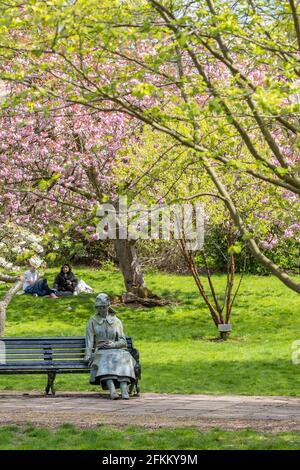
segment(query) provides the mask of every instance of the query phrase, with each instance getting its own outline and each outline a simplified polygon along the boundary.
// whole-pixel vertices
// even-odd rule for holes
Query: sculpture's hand
[[[106,341],[101,344],[101,349],[107,349],[114,348],[114,342],[112,341]]]

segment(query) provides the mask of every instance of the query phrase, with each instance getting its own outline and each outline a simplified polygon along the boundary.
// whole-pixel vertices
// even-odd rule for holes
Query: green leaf
[[[38,49],[34,49],[30,51],[33,52],[31,53],[37,57],[39,57],[43,54],[43,50]]]
[[[228,248],[228,252],[230,255],[239,254],[241,253],[242,249],[242,245],[238,242],[237,242],[233,245],[232,245]]]
[[[48,253],[45,258],[47,259],[45,260],[51,261],[55,261],[58,256],[58,254],[53,252],[49,253]]]

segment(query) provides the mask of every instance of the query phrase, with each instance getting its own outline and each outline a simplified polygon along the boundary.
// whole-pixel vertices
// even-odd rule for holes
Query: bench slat
[[[60,345],[67,344],[84,344],[86,340],[79,338],[81,339],[74,339],[68,340],[65,338],[61,340],[51,339],[44,338],[38,339],[31,338],[26,341],[22,341],[18,340],[14,341],[6,341],[5,339],[1,340],[9,346],[10,345],[14,346],[15,345],[19,345],[24,346],[30,344],[38,345],[45,344],[56,344]]]
[[[68,349],[67,348],[63,349],[49,349],[44,348],[46,349],[34,350],[8,350],[6,349],[5,353],[0,353],[0,357],[17,356],[32,356],[30,355],[38,356],[38,355],[42,356],[46,354],[67,354],[69,353],[73,355],[80,354],[80,353],[85,351],[85,348],[75,349],[74,348]]]
[[[56,341],[78,341],[82,340],[85,341],[85,337],[83,336],[77,336],[73,337],[69,336],[67,337],[63,336],[57,337],[50,337],[46,336],[44,337],[6,337],[2,338],[3,341],[8,342],[14,342],[12,343],[19,342],[24,343],[27,341],[51,341],[49,342]]]
[[[63,349],[61,350],[68,349],[85,349],[85,345],[84,343],[75,345],[76,344],[69,344],[61,345],[45,343],[42,345],[33,345],[13,346],[5,346],[6,351],[14,351],[21,350],[19,351],[25,350],[27,351],[31,349],[34,351],[38,350],[51,349],[59,349],[57,350]]]
[[[40,350],[45,348],[46,349],[63,349],[61,350],[68,349],[85,349],[85,343],[75,344],[65,344],[65,345],[53,343],[52,344],[48,343],[42,343],[44,344],[37,345],[37,347],[35,348],[36,345],[32,344],[24,345],[24,344],[19,346],[17,345],[10,345],[5,347],[6,351],[15,350],[33,350],[35,349]]]
[[[44,349],[21,349],[23,350],[10,349],[6,348],[5,354],[0,354],[0,356],[2,356],[7,355],[5,356],[14,355],[29,355],[27,356],[34,355],[39,355],[37,354],[43,355],[44,353]]]
[[[24,351],[20,351],[16,353],[10,351],[5,354],[0,354],[0,361],[2,357],[3,358],[14,357],[18,357],[22,360],[22,357],[35,357],[54,356],[60,356],[65,354],[69,354],[72,356],[76,356],[76,355],[80,356],[80,354],[84,354],[85,350],[86,349],[72,349],[68,351],[67,349],[59,351],[56,349],[53,350],[51,350],[36,352],[31,352],[28,354]]]
[[[0,373],[9,370],[29,370],[33,369],[36,370],[40,369],[43,370],[48,369],[50,370],[58,368],[61,369],[78,369],[87,368],[87,364],[83,361],[68,361],[60,362],[62,361],[53,362],[49,362],[46,361],[42,362],[37,362],[36,364],[32,364],[16,363],[13,364],[9,363],[4,366],[0,365]]]
[[[64,343],[60,343],[53,341],[52,343],[44,341],[43,342],[35,343],[31,342],[20,344],[5,343],[5,347],[8,349],[42,349],[46,347],[61,348],[73,348],[71,347],[81,348],[85,347],[85,341],[76,341],[78,342],[73,341],[69,343],[65,342]]]
[[[53,368],[45,369],[47,368],[39,369],[26,369],[22,370],[18,369],[14,370],[7,369],[3,371],[3,370],[0,369],[0,375],[34,375],[51,373],[55,372],[57,374],[72,374],[87,373],[91,370],[83,366],[81,368],[73,369],[70,368],[66,369],[57,369]]]
[[[31,362],[36,363],[37,361],[41,362],[50,361],[54,360],[52,361],[71,360],[83,360],[84,356],[84,354],[74,356],[70,355],[50,356],[49,355],[44,357],[39,356],[33,357],[9,357],[5,359],[5,360],[0,358],[0,363],[4,364],[4,361],[6,364],[11,363],[20,363],[25,362],[27,363],[31,361]]]

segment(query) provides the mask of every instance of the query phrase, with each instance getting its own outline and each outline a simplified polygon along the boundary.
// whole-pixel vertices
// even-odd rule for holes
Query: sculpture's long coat
[[[121,321],[113,315],[108,315],[105,319],[96,314],[88,322],[86,333],[86,358],[92,358],[90,384],[101,384],[103,389],[107,389],[106,380],[113,379],[117,387],[120,381],[125,381],[129,383],[135,381],[135,375],[134,371],[135,361],[131,354],[127,350],[127,344]],[[114,341],[113,349],[101,349],[101,344],[106,341]],[[92,352],[95,346],[95,353]]]

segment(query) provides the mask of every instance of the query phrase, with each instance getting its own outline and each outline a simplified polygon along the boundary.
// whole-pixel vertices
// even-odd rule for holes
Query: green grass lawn
[[[185,428],[150,430],[137,427],[130,427],[123,429],[106,426],[99,426],[95,428],[83,429],[78,428],[66,423],[55,430],[35,427],[31,425],[23,426],[8,426],[0,427],[0,449],[6,450],[125,450],[145,449],[150,450],[205,450],[237,449],[246,450],[275,450],[288,449],[297,450],[300,446],[300,433],[263,434],[252,430],[247,430],[234,432],[215,429],[206,432],[202,432],[194,428]]]
[[[291,363],[292,342],[300,338],[300,296],[290,290],[273,277],[245,276],[232,316],[233,332],[228,342],[211,342],[218,334],[191,277],[156,273],[149,273],[146,277],[147,284],[155,292],[163,296],[180,299],[180,304],[149,309],[124,307],[116,308],[123,323],[126,334],[132,336],[136,346],[140,351],[143,370],[141,385],[142,392],[197,393],[228,394],[283,395],[300,396],[300,367]],[[88,318],[93,314],[96,293],[103,291],[114,297],[123,291],[122,277],[117,270],[101,271],[81,268],[74,271],[95,289],[95,295],[82,294],[77,297],[59,299],[39,298],[24,295],[15,297],[8,309],[5,336],[61,336],[84,335]],[[44,390],[46,376],[20,376],[0,376],[0,389],[31,390]],[[88,374],[57,376],[56,390],[95,390],[88,382]],[[218,287],[224,286],[225,276],[219,275],[216,280]],[[52,269],[47,271],[47,277],[51,283],[56,270]],[[4,293],[6,286],[0,284],[0,296]]]

